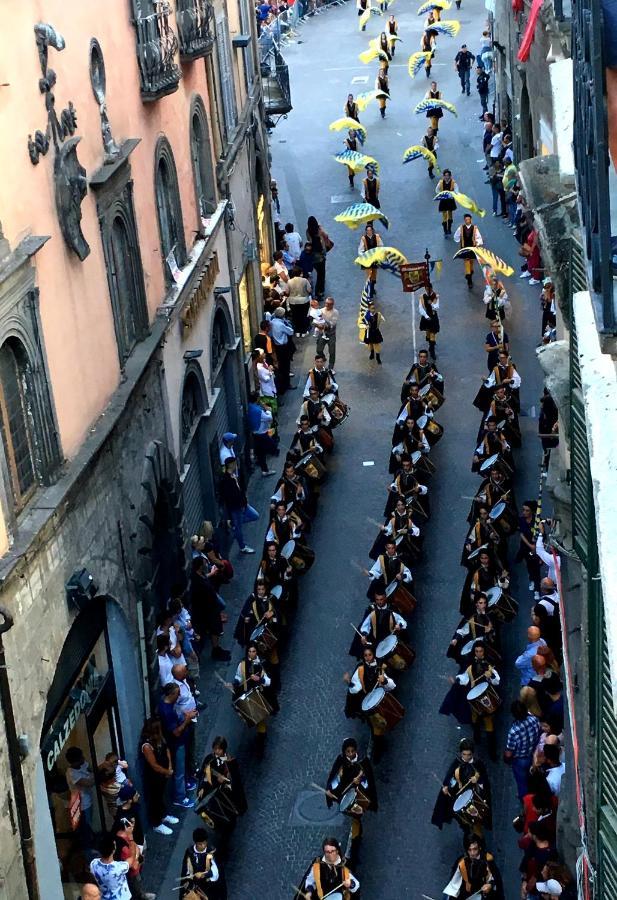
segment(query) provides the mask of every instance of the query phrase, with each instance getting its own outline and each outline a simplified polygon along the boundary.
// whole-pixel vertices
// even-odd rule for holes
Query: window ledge
[[[105,163],[90,177],[89,182],[90,186],[94,189],[101,187],[109,180],[128,159],[133,151],[141,141],[141,138],[129,138],[122,143],[119,156]]]
[[[199,238],[193,246],[186,264],[180,271],[179,280],[173,284],[166,296],[164,302],[157,308],[157,317],[170,320],[173,314],[179,308],[179,302],[192,287],[193,278],[199,271],[199,265],[203,258],[210,250],[213,242],[222,224],[228,201],[224,200],[219,202],[215,211],[207,221],[204,236]]]

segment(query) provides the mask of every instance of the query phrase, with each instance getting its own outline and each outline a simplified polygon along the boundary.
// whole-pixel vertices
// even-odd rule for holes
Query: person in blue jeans
[[[511,706],[511,713],[514,720],[508,732],[506,747],[504,754],[504,762],[512,766],[513,775],[517,785],[519,800],[523,798],[528,792],[528,778],[534,752],[537,746],[541,732],[540,720],[535,716],[529,713],[524,703],[516,699]]]
[[[470,95],[470,75],[472,66],[475,60],[475,55],[468,50],[466,44],[462,44],[460,51],[456,55],[454,64],[455,68],[458,73],[461,82],[462,92],[464,94]]]
[[[224,474],[221,481],[220,490],[221,499],[228,513],[228,517],[231,521],[234,535],[239,545],[241,553],[252,554],[256,551],[245,542],[242,528],[243,524],[259,520],[259,512],[249,505],[246,494],[240,483],[237,471],[237,464],[235,459],[228,459],[225,464]]]
[[[174,788],[173,805],[184,808],[192,808],[196,802],[187,795],[187,791],[193,790],[196,786],[196,782],[192,779],[187,777],[186,768],[187,758],[186,749],[189,737],[188,729],[194,727],[194,722],[198,714],[197,708],[182,712],[176,705],[180,692],[178,686],[174,681],[164,686],[162,698],[159,702],[158,711],[161,722],[163,733],[171,752],[174,772],[173,778]]]

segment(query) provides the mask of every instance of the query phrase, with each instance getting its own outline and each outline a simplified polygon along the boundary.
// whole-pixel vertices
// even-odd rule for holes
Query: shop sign
[[[403,290],[405,292],[414,292],[428,285],[430,280],[426,261],[418,263],[404,263],[399,266]]]
[[[210,300],[219,270],[218,253],[214,251],[205,266],[200,276],[199,283],[182,309],[181,318],[184,327],[182,336],[187,337],[197,321],[202,310]]]
[[[80,716],[87,711],[100,688],[103,676],[91,666],[83,677],[74,687],[69,696],[69,701],[63,710],[60,717],[42,744],[42,752],[46,770],[51,772]]]

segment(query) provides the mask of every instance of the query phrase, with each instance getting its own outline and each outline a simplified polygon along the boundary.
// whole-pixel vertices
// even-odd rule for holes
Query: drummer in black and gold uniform
[[[264,696],[272,708],[272,714],[278,712],[278,703],[275,692],[269,689],[271,685],[271,679],[266,671],[258,654],[257,646],[253,643],[249,643],[246,648],[244,659],[238,665],[233,683],[235,699],[258,687],[262,689]],[[256,725],[257,745],[259,753],[263,752],[267,730],[266,719]]]
[[[369,571],[370,578],[377,584],[378,581],[382,584],[388,585],[395,580],[402,583],[411,584],[413,578],[410,570],[404,563],[398,553],[395,541],[390,538],[386,539],[385,552],[379,556]]]
[[[487,653],[491,659],[500,659],[499,644],[498,624],[488,610],[488,601],[485,593],[478,592],[475,597],[475,610],[469,618],[463,617],[451,641],[446,655],[461,663],[461,652],[464,647],[475,640],[482,640],[487,648]]]
[[[360,659],[366,646],[376,648],[381,641],[393,634],[399,635],[407,629],[407,622],[399,613],[392,609],[387,600],[385,593],[378,582],[375,586],[372,603],[367,607],[360,623],[349,651],[350,655]]]
[[[483,242],[482,236],[478,227],[474,223],[470,213],[465,213],[463,219],[463,224],[455,231],[454,240],[459,243],[461,249],[482,246]],[[470,291],[473,286],[473,276],[475,255],[470,251],[463,256],[465,269],[465,277]]]
[[[430,382],[438,389],[442,396],[444,395],[444,380],[433,361],[429,360],[429,355],[427,350],[422,349],[418,353],[418,358],[417,362],[413,363],[405,379],[405,384],[417,384],[420,389]],[[405,403],[406,397],[400,401]]]
[[[389,539],[397,541],[397,550],[404,564],[409,565],[418,561],[422,555],[422,539],[419,527],[414,523],[411,511],[400,497],[391,516],[382,527],[369,553],[371,560],[377,560],[380,554],[385,552],[386,543]]]
[[[298,524],[297,519],[290,517],[287,513],[287,504],[281,501],[276,503],[275,508],[266,537],[266,542],[278,544],[279,549],[284,547],[288,542],[299,538],[301,533]]]
[[[298,429],[295,433],[290,445],[290,451],[297,451],[301,457],[308,452],[312,452],[321,457],[323,454],[323,448],[319,443],[316,434],[312,429],[307,415],[301,415]]]
[[[438,209],[442,214],[442,226],[445,236],[451,235],[452,231],[453,215],[457,208],[457,204],[453,197],[444,197],[439,200]],[[451,170],[445,169],[442,174],[442,178],[438,182],[436,188],[436,195],[445,192],[454,193],[458,191],[458,186],[452,176]]]
[[[280,547],[274,540],[266,543],[264,550],[264,554],[257,573],[257,579],[265,581],[267,590],[271,591],[273,587],[278,585],[285,591],[289,590],[293,584],[293,569],[285,558],[280,555]]]
[[[306,900],[320,900],[339,889],[341,893],[346,892],[354,894],[359,890],[360,884],[351,872],[341,854],[341,848],[337,838],[327,837],[322,844],[323,855],[315,859],[303,879],[301,887]]]
[[[332,765],[327,782],[326,803],[330,809],[334,801],[339,803],[345,794],[353,790],[356,795],[356,801],[346,813],[352,817],[350,862],[357,862],[359,844],[362,834],[362,816],[366,810],[376,812],[378,808],[377,793],[372,765],[368,757],[359,758],[357,741],[351,737],[343,742],[341,752]]]
[[[275,490],[270,500],[270,509],[274,512],[278,503],[284,503],[287,509],[290,503],[294,505],[290,508],[294,514],[293,518],[299,531],[308,528],[309,522],[315,511],[315,500],[306,479],[302,478],[296,470],[293,462],[289,460],[284,463],[283,473],[276,484]]]
[[[485,656],[485,648],[482,642],[476,642],[473,651],[474,655],[472,660],[465,670],[456,676],[456,681],[459,686],[464,687],[467,692],[480,683],[487,682],[496,687],[500,684],[500,677],[497,671],[488,661]],[[479,743],[482,731],[486,732],[488,749],[491,760],[496,761],[498,757],[494,719],[494,714],[480,714],[472,707],[471,716],[474,736],[474,740]]]
[[[470,569],[466,578],[461,596],[460,609],[461,615],[468,616],[472,614],[477,592],[487,593],[492,587],[501,586],[507,586],[508,573],[496,559],[490,548],[486,549],[479,553],[477,567]]]
[[[404,454],[401,457],[401,466],[389,488],[389,494],[384,513],[384,517],[389,517],[394,509],[399,498],[403,499],[406,504],[410,504],[421,519],[428,520],[430,513],[428,498],[428,488],[419,482],[414,470],[411,459],[408,455]]]
[[[220,873],[214,858],[214,848],[208,845],[208,832],[205,828],[199,827],[194,830],[192,835],[193,841],[192,845],[186,849],[183,858],[181,872],[181,885],[179,897],[183,898],[188,895],[207,896],[203,891],[208,891],[207,897],[219,900],[224,894],[220,889],[219,881]]]
[[[430,447],[424,431],[410,415],[401,423],[397,422],[394,429],[392,440],[392,448],[388,470],[393,475],[397,473],[401,467],[403,455],[411,457],[417,450],[427,455],[430,451]]]
[[[498,464],[492,467],[488,476],[482,483],[472,503],[468,517],[468,523],[474,521],[477,517],[480,506],[484,506],[488,507],[489,511],[498,503],[502,501],[506,502],[512,509],[512,513],[515,518],[517,517],[517,511],[512,496],[511,488],[508,480],[503,470],[502,470]]]
[[[507,558],[507,542],[504,538],[491,524],[488,507],[484,505],[479,505],[476,519],[465,541],[460,564],[475,569],[477,556],[473,560],[469,559],[470,554],[475,553],[481,548],[491,548],[496,559],[502,560]]]
[[[200,768],[196,801],[195,812],[203,817],[206,824],[211,824],[213,820],[209,813],[208,807],[214,797],[220,798],[220,807],[224,809],[228,821],[224,823],[219,817],[213,821],[218,834],[217,847],[220,855],[221,842],[226,843],[236,823],[237,818],[243,815],[248,808],[238,762],[229,751],[226,737],[218,736],[213,739],[211,753],[206,755]]]
[[[345,708],[345,713],[348,718],[365,718],[370,726],[374,740],[374,761],[383,753],[384,745],[384,735],[387,729],[385,722],[379,715],[365,715],[362,710],[362,701],[377,687],[381,687],[387,692],[395,691],[396,685],[392,678],[386,675],[386,665],[378,665],[373,648],[366,646],[363,651],[362,658],[351,677],[347,675],[345,679],[349,683]]]
[[[448,897],[457,898],[457,900],[468,900],[479,895],[487,900],[503,900],[504,896],[502,880],[492,854],[485,850],[483,840],[474,835],[466,835],[463,841],[465,852],[454,864],[452,878],[444,890]]]
[[[454,817],[453,805],[455,800],[460,793],[472,787],[476,793],[479,793],[487,808],[481,822],[472,827],[473,833],[481,835],[484,828],[491,829],[492,825],[491,795],[490,784],[485,764],[475,756],[473,740],[467,738],[460,740],[458,754],[449,767],[443,780],[442,786],[436,801],[431,822],[441,830],[443,824],[451,822]],[[461,821],[460,823],[464,830],[470,830]]]
[[[514,461],[510,446],[507,441],[503,430],[498,430],[498,426],[497,419],[493,417],[487,417],[483,427],[482,426],[478,445],[474,452],[471,470],[476,473],[479,473],[481,464],[491,457],[497,454],[506,465],[513,471],[514,469]]]
[[[278,641],[281,633],[281,613],[276,600],[268,591],[264,581],[257,581],[254,589],[245,602],[240,613],[234,634],[235,638],[242,648],[258,638],[252,634],[260,626],[265,625]],[[275,688],[280,689],[280,662],[276,644],[265,655],[265,660]]]
[[[333,377],[330,369],[326,365],[325,354],[316,354],[314,359],[315,363],[314,367],[309,370],[303,395],[305,399],[309,397],[309,392],[311,387],[316,387],[320,398],[327,394],[338,394],[338,386]]]

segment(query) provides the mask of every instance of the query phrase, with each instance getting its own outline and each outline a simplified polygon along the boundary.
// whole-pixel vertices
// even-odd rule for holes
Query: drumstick
[[[311,781],[310,786],[318,790],[324,794],[329,796],[331,792],[325,789],[313,782],[312,783]]]
[[[233,693],[233,686],[232,686],[221,677],[218,672],[215,671],[215,677],[229,690]]]
[[[379,528],[382,528],[382,524],[372,518],[368,516],[366,518],[369,523]]]
[[[295,892],[295,896],[302,898],[302,900],[304,900],[305,894],[304,890],[300,888],[299,888],[292,884],[293,885],[291,885]]]
[[[361,638],[365,637],[356,627],[353,623],[350,623],[351,626],[359,637]]]
[[[323,896],[323,900],[331,896],[337,892],[342,888],[345,886],[343,881],[341,884],[340,884],[336,887]]]
[[[368,570],[355,560],[350,560],[350,564],[354,567],[358,569],[363,575],[368,576],[369,576],[369,574]]]

